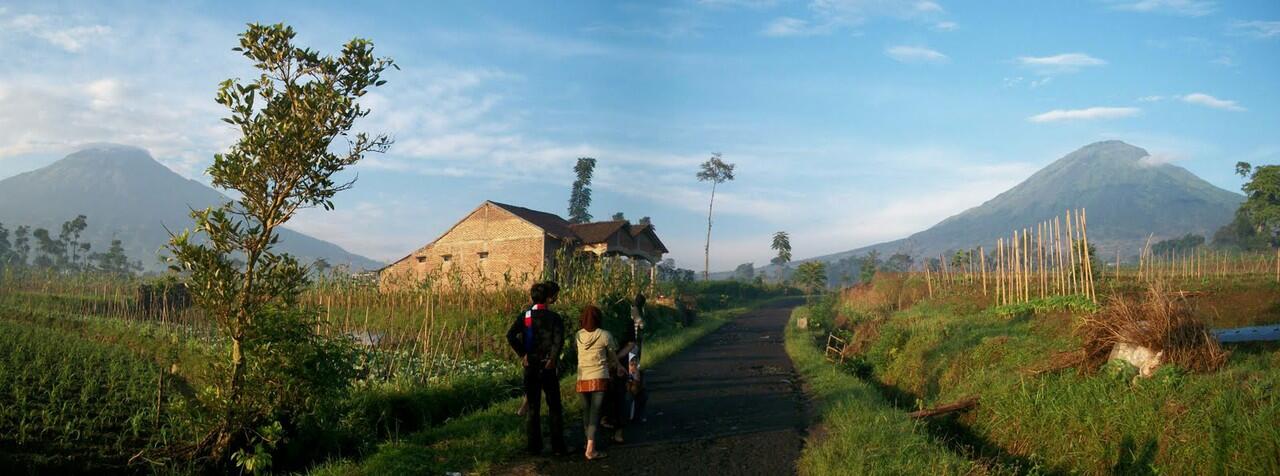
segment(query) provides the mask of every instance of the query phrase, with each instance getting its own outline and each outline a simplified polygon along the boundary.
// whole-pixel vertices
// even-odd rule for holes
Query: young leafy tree
[[[20,225],[14,231],[13,251],[14,255],[13,258],[19,266],[27,266],[30,252],[30,228],[26,225]]]
[[[703,280],[709,280],[709,253],[712,224],[712,214],[716,189],[719,184],[734,180],[734,164],[724,162],[721,157],[721,153],[712,153],[712,157],[700,165],[701,169],[696,176],[699,181],[712,183],[711,193],[708,212],[708,223],[704,253],[704,267]]]
[[[9,239],[10,231],[0,222],[0,270],[14,264],[16,253],[14,253]]]
[[[640,218],[639,223],[641,225],[651,225],[651,219],[649,216],[645,216]]]
[[[89,259],[99,271],[110,274],[124,276],[131,275],[141,270],[141,262],[130,261],[123,248],[121,240],[117,239],[113,239],[107,253],[95,253],[90,256]]]
[[[612,215],[611,219],[614,221],[621,221],[626,220],[625,215],[623,212],[616,212],[616,213]]]
[[[870,282],[881,267],[881,261],[879,252],[875,250],[871,250],[867,254],[861,261],[859,276],[860,282],[865,283]]]
[[[77,270],[83,267],[81,262],[82,258],[87,258],[90,247],[90,243],[83,243],[79,241],[81,235],[87,227],[87,220],[85,215],[78,215],[77,217],[62,224],[58,239],[66,253],[60,267],[73,270]]]
[[[574,168],[576,179],[572,186],[568,209],[569,221],[577,224],[590,222],[593,218],[589,212],[592,191],[590,187],[596,162],[595,158],[578,158]]]
[[[784,281],[785,277],[786,265],[792,260],[792,248],[789,239],[788,233],[784,231],[778,231],[773,235],[771,247],[778,254],[771,260],[771,264],[779,266],[778,275],[778,282]]]
[[[40,254],[33,261],[32,265],[39,268],[54,269],[61,269],[62,265],[66,262],[66,250],[65,246],[62,242],[51,237],[48,230],[43,228],[36,228],[32,234],[36,240],[37,250]]]
[[[299,209],[318,206],[331,211],[335,194],[351,187],[354,182],[336,183],[333,176],[369,153],[385,152],[393,141],[386,135],[349,134],[356,121],[370,113],[358,100],[371,88],[385,84],[380,75],[393,64],[390,59],[374,57],[372,42],[357,38],[346,43],[336,57],[294,45],[295,31],[289,26],[249,24],[235,49],[252,62],[261,74],[246,84],[232,78],[221,83],[215,100],[230,110],[224,121],[236,128],[241,137],[226,153],[217,154],[207,171],[214,186],[238,192],[239,200],[217,207],[192,212],[195,227],[170,237],[171,267],[185,274],[193,299],[218,325],[230,344],[224,377],[210,406],[218,413],[213,429],[197,448],[222,464],[232,459],[243,468],[254,472],[270,465],[270,449],[315,406],[340,397],[353,369],[335,342],[322,339],[315,330],[315,313],[300,306],[298,296],[308,281],[308,270],[290,255],[275,253],[279,230]],[[333,145],[341,137],[346,149],[337,153]],[[207,236],[202,242],[193,238],[196,232]]]
[[[1237,167],[1237,173],[1248,180],[1242,187],[1247,198],[1240,208],[1254,226],[1258,234],[1266,238],[1271,247],[1280,247],[1280,165],[1253,166],[1245,162],[1238,162]]]
[[[827,270],[826,263],[819,261],[802,262],[797,268],[794,277],[794,282],[809,292],[818,292],[826,289],[827,283]]]

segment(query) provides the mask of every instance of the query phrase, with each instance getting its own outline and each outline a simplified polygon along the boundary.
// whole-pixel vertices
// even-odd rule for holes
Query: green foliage
[[[1272,165],[1252,167],[1246,163],[1242,162],[1237,165],[1237,171],[1242,177],[1247,175],[1248,181],[1241,187],[1246,196],[1246,201],[1241,205],[1240,210],[1243,214],[1247,215],[1258,233],[1267,239],[1272,247],[1280,247],[1280,165]]]
[[[130,261],[124,250],[121,240],[116,239],[111,241],[110,247],[106,253],[96,253],[90,256],[90,260],[95,263],[95,268],[100,271],[108,274],[125,276],[134,274],[142,270],[142,266],[140,262],[136,261]]]
[[[819,292],[826,289],[827,283],[827,274],[826,263],[819,261],[810,261],[802,263],[797,267],[793,277],[795,284],[809,292]]]
[[[1217,248],[1236,251],[1258,251],[1267,250],[1270,246],[1268,237],[1258,232],[1258,228],[1244,209],[1238,209],[1235,214],[1233,220],[1216,231],[1213,237],[1213,246]]]
[[[996,314],[1004,316],[1025,317],[1047,314],[1052,312],[1089,313],[1097,311],[1100,307],[1084,295],[1065,295],[1063,296],[1053,296],[1035,299],[1025,302],[999,306],[992,309]]]
[[[51,474],[75,472],[117,473],[125,471],[131,458],[139,449],[159,447],[187,435],[181,416],[169,410],[176,394],[169,392],[157,401],[163,371],[154,363],[138,357],[127,348],[76,336],[37,324],[0,320],[0,449],[0,467],[26,467]]]
[[[589,212],[592,196],[592,191],[590,187],[596,162],[595,158],[578,158],[574,168],[576,179],[573,184],[569,201],[568,215],[570,223],[580,224],[589,222],[593,219]]]
[[[732,279],[740,281],[752,281],[755,277],[755,269],[753,263],[744,263],[736,267]]]
[[[184,274],[195,302],[230,341],[230,355],[224,366],[227,379],[203,394],[216,415],[215,438],[204,448],[216,462],[233,455],[242,468],[256,472],[266,470],[272,460],[261,457],[301,428],[324,426],[332,416],[331,404],[347,391],[352,370],[350,350],[341,341],[320,337],[315,314],[299,307],[299,296],[308,282],[307,269],[290,256],[272,252],[280,237],[276,231],[303,207],[333,208],[332,197],[353,184],[335,182],[333,176],[369,153],[385,151],[392,142],[386,135],[349,134],[356,120],[371,112],[358,102],[370,88],[382,85],[381,74],[393,64],[390,59],[374,57],[371,41],[353,38],[336,57],[293,45],[296,32],[289,26],[249,24],[236,49],[261,72],[255,82],[223,81],[216,100],[231,112],[223,121],[235,127],[242,137],[227,153],[217,154],[207,172],[214,186],[234,191],[240,198],[221,207],[191,212],[196,227],[171,237],[171,268]],[[281,423],[286,433],[277,437],[258,431]],[[333,153],[332,143],[340,137],[347,141],[346,153]],[[206,235],[203,242],[194,241],[192,232]]]
[[[786,348],[799,373],[803,376],[811,395],[823,433],[822,437],[808,439],[798,464],[798,473],[805,475],[883,474],[973,474],[977,468],[962,455],[951,451],[941,442],[932,437],[923,423],[911,419],[887,400],[871,381],[865,379],[870,373],[870,365],[862,359],[848,359],[841,369],[825,361],[815,342],[825,330],[799,330],[794,325],[795,317],[809,311],[805,307],[795,310],[792,321],[786,328]]]
[[[1152,255],[1162,257],[1171,254],[1184,255],[1192,251],[1205,244],[1205,238],[1200,235],[1189,233],[1179,238],[1174,238],[1163,240],[1152,245],[1151,250]]]
[[[1241,472],[1275,473],[1280,463],[1270,456],[1280,451],[1280,403],[1262,390],[1280,385],[1280,372],[1275,372],[1275,345],[1236,349],[1223,371],[1206,374],[1189,374],[1175,367],[1166,367],[1150,378],[1134,378],[1135,372],[1128,364],[1112,363],[1096,374],[1065,371],[1035,374],[1028,370],[1045,368],[1054,354],[1079,348],[1080,342],[1072,332],[1078,313],[1089,312],[1092,306],[1080,297],[1044,300],[1029,306],[968,311],[942,301],[926,301],[893,315],[881,326],[866,355],[876,381],[890,385],[905,398],[931,406],[980,395],[980,405],[963,418],[962,434],[981,443],[996,461],[1013,461],[1016,467],[1059,473],[1112,473],[1139,469],[1160,473],[1217,474]]]

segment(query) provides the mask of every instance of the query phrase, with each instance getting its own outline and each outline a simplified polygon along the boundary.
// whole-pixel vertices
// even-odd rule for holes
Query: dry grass
[[[1211,372],[1220,369],[1227,360],[1227,353],[1210,333],[1207,325],[1195,316],[1188,299],[1177,293],[1168,293],[1158,286],[1152,286],[1142,298],[1113,297],[1100,312],[1085,317],[1078,331],[1084,342],[1084,360],[1090,369],[1096,369],[1106,361],[1113,347],[1118,343],[1129,343],[1149,348],[1154,352],[1163,352],[1163,362],[1177,365],[1196,372]]]

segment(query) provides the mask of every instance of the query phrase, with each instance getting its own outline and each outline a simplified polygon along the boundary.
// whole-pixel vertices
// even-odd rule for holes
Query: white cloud
[[[774,19],[761,30],[763,35],[777,37],[834,33],[841,29],[860,25],[872,18],[883,17],[928,23],[943,31],[955,28],[955,23],[939,20],[945,13],[945,9],[938,3],[928,0],[811,0],[808,7],[812,14],[812,19],[800,19],[792,17],[782,17]]]
[[[1219,109],[1231,111],[1245,111],[1246,109],[1238,105],[1236,101],[1220,99],[1204,93],[1191,93],[1181,97],[1182,101],[1188,103]]]
[[[11,31],[24,34],[47,42],[65,51],[73,53],[81,51],[88,44],[108,35],[112,31],[109,27],[101,25],[87,25],[63,26],[58,18],[26,14],[13,17],[6,22],[0,23]]]
[[[956,22],[950,21],[940,21],[942,22],[935,23],[932,28],[937,31],[948,32],[957,30],[959,26]]]
[[[1065,53],[1049,56],[1021,56],[1014,60],[1022,66],[1030,68],[1043,74],[1069,73],[1078,71],[1083,68],[1106,65],[1108,62],[1083,53]]]
[[[944,63],[949,61],[949,57],[942,53],[926,47],[899,45],[890,47],[885,50],[885,54],[894,60],[905,63]]]
[[[1280,21],[1236,21],[1231,24],[1231,29],[1234,33],[1259,39],[1268,39],[1280,37]]]
[[[1140,113],[1140,109],[1131,107],[1089,107],[1091,108],[1068,110],[1060,109],[1050,111],[1032,116],[1028,118],[1029,121],[1039,123],[1052,122],[1070,120],[1081,120],[1110,119],[1128,117],[1136,115]]]
[[[717,8],[737,8],[760,9],[772,7],[779,4],[781,0],[697,0],[698,4],[703,6]]]
[[[1140,159],[1139,164],[1148,167],[1152,167],[1169,164],[1186,160],[1187,157],[1174,153],[1156,152]]]
[[[761,33],[766,36],[777,37],[802,36],[816,33],[810,26],[808,21],[790,17],[780,17],[770,22],[762,29]]]
[[[1138,102],[1159,102],[1165,99],[1163,96],[1157,95],[1148,95],[1150,96],[1145,96],[1138,98]]]
[[[1121,10],[1148,13],[1158,13],[1196,17],[1208,15],[1216,10],[1216,2],[1204,0],[1143,0],[1135,1],[1128,0],[1114,3],[1112,7],[1117,10]]]

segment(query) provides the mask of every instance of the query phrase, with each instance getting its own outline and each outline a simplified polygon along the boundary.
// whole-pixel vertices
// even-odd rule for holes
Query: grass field
[[[796,309],[786,330],[786,349],[798,371],[804,378],[818,419],[815,431],[806,443],[797,470],[805,475],[879,474],[965,474],[975,467],[971,462],[953,452],[931,435],[925,426],[909,418],[882,395],[875,385],[826,360],[816,343],[826,335],[809,330],[798,329],[795,325],[797,317],[806,317],[810,309],[802,307]]]
[[[900,309],[883,305],[886,297],[872,286],[843,294],[840,300],[820,307],[827,315],[813,319],[853,338],[848,375],[861,375],[881,398],[904,411],[978,397],[981,403],[972,411],[935,418],[926,431],[974,463],[981,472],[1119,474],[1276,474],[1280,469],[1280,347],[1272,342],[1228,347],[1230,354],[1222,370],[1196,374],[1176,365],[1165,365],[1150,378],[1135,378],[1135,369],[1112,363],[1096,371],[1065,370],[1037,373],[1058,353],[1080,349],[1083,343],[1076,330],[1095,307],[1084,298],[1059,297],[994,308],[979,295],[956,293],[909,301]],[[1267,280],[1206,281],[1185,292],[1194,314],[1216,326],[1275,323],[1280,309],[1280,287]],[[833,469],[822,456],[839,448],[872,444],[890,437],[878,431],[849,438],[864,421],[864,414],[825,412],[823,426],[845,429],[808,448],[801,468],[823,474]],[[901,456],[903,466],[933,453],[926,450]],[[876,399],[856,393],[841,400],[867,405]],[[890,433],[902,432],[897,426],[877,422]],[[821,401],[824,379],[814,380]],[[1105,298],[1122,297],[1128,292],[1123,290]]]

